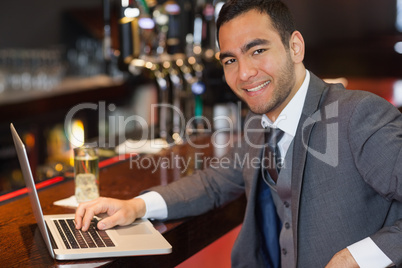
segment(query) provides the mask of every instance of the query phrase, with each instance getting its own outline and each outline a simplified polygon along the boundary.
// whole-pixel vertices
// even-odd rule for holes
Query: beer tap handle
[[[181,76],[180,71],[177,66],[172,63],[169,71],[170,79],[172,84],[173,102],[174,109],[173,112],[173,135],[172,133],[173,140],[177,143],[182,143],[182,138],[180,134],[181,130],[180,124],[183,118],[184,121],[182,109],[183,110],[182,102],[183,94],[183,80]]]
[[[111,42],[112,44],[111,37],[110,16],[111,16],[110,1],[111,0],[103,0],[103,8],[104,28],[103,49],[103,56],[105,63],[105,73],[108,74],[110,73],[110,65],[112,57],[112,53]]]
[[[180,24],[180,17],[181,9],[178,3],[174,0],[169,0],[164,3],[165,10],[169,17],[168,23],[167,40],[167,52],[172,55],[177,53],[181,53],[182,52],[180,36],[181,25]]]
[[[159,112],[159,134],[161,139],[167,140],[168,134],[168,108],[167,106],[169,102],[169,97],[168,90],[170,85],[169,84],[169,80],[167,79],[165,70],[160,66],[158,66],[158,67],[154,72],[157,84],[158,84],[159,88],[160,99]]]

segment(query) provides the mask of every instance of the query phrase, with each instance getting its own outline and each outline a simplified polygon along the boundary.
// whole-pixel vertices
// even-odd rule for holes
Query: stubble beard
[[[266,114],[280,106],[289,96],[296,82],[296,78],[294,66],[289,54],[287,54],[287,60],[285,65],[281,69],[280,74],[276,80],[276,84],[273,90],[271,99],[265,101],[257,105],[250,106],[247,102],[243,100],[247,105],[252,112],[256,114]]]

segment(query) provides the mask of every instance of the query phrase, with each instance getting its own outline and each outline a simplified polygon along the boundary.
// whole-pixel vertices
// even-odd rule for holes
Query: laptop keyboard
[[[88,230],[84,232],[75,228],[74,219],[60,219],[58,220],[53,220],[55,225],[58,230],[67,249],[89,248],[108,247],[114,247],[115,245],[105,231],[97,229],[98,219],[93,219]]]

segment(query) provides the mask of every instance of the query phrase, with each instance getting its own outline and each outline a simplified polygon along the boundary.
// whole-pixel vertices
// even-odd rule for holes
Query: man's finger
[[[87,231],[90,225],[90,223],[94,216],[103,212],[107,211],[107,204],[105,207],[104,203],[105,203],[103,198],[100,198],[95,200],[88,202],[80,204],[76,212],[75,221],[76,219],[76,228],[85,231]]]
[[[121,217],[120,213],[116,213],[112,215],[103,219],[98,223],[97,227],[101,230],[109,229],[112,228],[117,225],[124,225],[122,221],[122,217]]]
[[[83,216],[81,230],[83,231],[87,231],[89,228],[91,222],[93,218],[96,214],[91,206],[89,209],[88,207],[85,211],[84,218]]]
[[[75,215],[75,222],[77,230],[82,228],[82,221],[85,214],[86,208],[85,209],[85,204],[80,204],[77,209]]]

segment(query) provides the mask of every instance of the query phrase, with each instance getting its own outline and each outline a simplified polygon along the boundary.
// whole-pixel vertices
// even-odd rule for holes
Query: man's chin
[[[238,96],[242,101],[246,106],[247,104],[248,109],[252,112],[260,115],[265,114],[272,110],[268,103],[260,104],[262,103],[252,103],[248,102],[243,98],[240,96]]]
[[[268,113],[271,109],[270,109],[266,107],[251,106],[247,104],[248,107],[250,111],[256,114],[259,114],[260,115]]]

